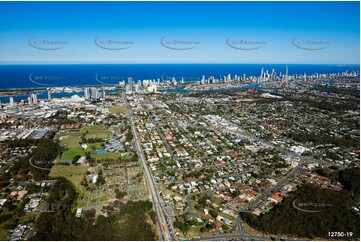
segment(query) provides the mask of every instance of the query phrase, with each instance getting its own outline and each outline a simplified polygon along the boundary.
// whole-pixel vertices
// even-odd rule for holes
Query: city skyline
[[[360,1],[354,1],[207,1],[29,1],[0,1],[0,241],[316,241],[360,241]]]

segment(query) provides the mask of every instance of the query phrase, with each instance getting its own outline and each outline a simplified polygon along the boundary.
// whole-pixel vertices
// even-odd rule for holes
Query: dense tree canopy
[[[328,232],[332,231],[353,232],[353,236],[348,238],[344,237],[338,239],[350,239],[354,240],[359,238],[359,230],[360,226],[359,219],[359,215],[352,207],[359,207],[359,186],[360,176],[358,168],[353,168],[340,171],[340,179],[346,188],[341,191],[334,191],[327,189],[322,189],[313,185],[303,185],[295,191],[290,194],[280,203],[276,205],[269,211],[257,217],[249,213],[243,213],[242,216],[250,225],[259,230],[268,232],[274,234],[286,234],[302,236],[312,238],[319,237],[324,238],[328,238]],[[302,211],[296,208],[295,203],[297,207],[309,210],[323,210],[320,212],[308,212]]]
[[[120,203],[116,203],[116,209],[114,213],[108,213],[108,216],[98,215],[94,225],[94,210],[85,211],[83,218],[76,218],[74,205],[77,195],[73,185],[66,179],[60,178],[54,185],[51,190],[49,196],[49,204],[53,204],[52,208],[55,212],[42,213],[37,219],[35,223],[35,228],[37,232],[32,238],[32,240],[42,240],[46,241],[57,240],[148,240],[155,240],[156,236],[151,225],[147,221],[148,216],[153,217],[152,208],[152,203],[148,201],[128,202],[126,204]]]

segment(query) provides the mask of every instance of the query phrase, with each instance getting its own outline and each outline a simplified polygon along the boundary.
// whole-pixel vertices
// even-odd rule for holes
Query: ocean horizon
[[[259,76],[263,67],[265,71],[272,72],[272,68],[278,74],[285,74],[287,65],[289,75],[302,75],[306,72],[306,75],[318,74],[335,74],[347,71],[359,71],[361,65],[357,64],[0,64],[0,90],[16,89],[58,87],[67,87],[101,85],[115,85],[122,81],[127,82],[127,77],[133,77],[134,81],[149,79],[169,80],[174,76],[178,81],[183,78],[185,82],[198,81],[205,75],[206,77],[213,76],[217,78],[225,76],[229,74],[241,76]]]

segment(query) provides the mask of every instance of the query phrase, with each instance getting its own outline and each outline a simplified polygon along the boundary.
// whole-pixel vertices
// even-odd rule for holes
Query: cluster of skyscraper
[[[231,75],[232,74],[228,74],[227,76],[220,76],[218,80],[213,76],[208,77],[210,78],[205,78],[204,74],[201,80],[197,82],[202,85],[216,83],[222,82],[241,81],[248,81],[257,83],[261,82],[272,81],[287,81],[291,80],[291,78],[288,74],[288,68],[286,65],[286,72],[284,76],[281,71],[278,76],[276,72],[273,68],[271,73],[270,74],[268,70],[265,71],[263,67],[261,70],[261,74],[259,77],[255,76],[253,76],[247,77],[245,73],[243,76],[234,75],[233,79]]]
[[[99,90],[100,89],[93,87],[94,88],[90,88],[86,87],[84,90],[84,94],[85,100],[88,100],[94,102],[98,102],[102,99],[103,100],[107,99],[106,98],[105,88],[103,87]]]
[[[205,78],[205,76],[203,75],[201,80],[197,82],[201,85],[217,83],[221,82],[225,82],[225,83],[233,81],[246,81],[248,80],[245,74],[243,75],[243,79],[241,76],[235,75],[233,79],[232,80],[231,74],[226,75],[228,76],[220,76],[219,79],[218,79],[213,76],[208,77],[210,78]]]
[[[259,76],[259,81],[274,81],[279,80],[288,81],[290,79],[288,75],[288,66],[286,66],[286,72],[283,76],[281,71],[279,77],[273,68],[271,73],[268,72],[268,70],[264,71],[264,68],[262,68],[260,78]]]
[[[28,104],[28,105],[33,106],[38,104],[38,101],[37,94],[34,93],[32,94],[27,98]],[[15,102],[13,97],[9,97],[9,101],[10,107],[14,107],[15,106]],[[51,100],[51,89],[49,88],[47,88],[48,96],[48,100]],[[24,100],[21,100],[21,103],[24,103]]]
[[[261,69],[261,73],[260,76],[253,76],[247,77],[244,73],[242,77],[235,74],[234,78],[232,78],[230,73],[226,76],[220,76],[219,79],[214,78],[214,76],[210,76],[209,78],[205,78],[204,74],[201,80],[197,82],[202,85],[207,84],[209,84],[221,82],[242,81],[248,81],[256,83],[259,83],[269,81],[289,81],[294,78],[299,78],[300,76],[299,75],[291,76],[288,75],[288,68],[286,65],[286,70],[285,74],[279,73],[279,76],[277,73],[273,68],[271,73],[270,74],[268,70]],[[305,79],[306,78],[306,74],[305,74],[301,76]]]
[[[126,93],[126,94],[139,93],[146,93],[144,92],[152,93],[156,93],[157,91],[157,84],[155,80],[156,79],[150,80],[146,80],[140,81],[139,79],[136,85],[132,77],[129,77],[128,80],[128,84],[127,82],[126,86],[124,82],[120,82],[119,84],[120,86],[124,86],[125,85]],[[160,81],[158,78],[158,86]]]
[[[35,105],[37,105],[38,101],[37,99],[37,95],[35,94],[30,94],[32,95],[28,97],[28,103],[30,106]]]

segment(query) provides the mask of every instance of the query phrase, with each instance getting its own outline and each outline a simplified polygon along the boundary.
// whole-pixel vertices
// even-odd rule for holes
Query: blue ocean
[[[26,64],[22,65],[12,64],[4,64],[0,66],[0,90],[26,88],[64,87],[106,85],[118,84],[120,80],[127,82],[127,77],[133,77],[135,81],[147,79],[153,79],[168,80],[174,77],[178,80],[184,79],[185,82],[201,80],[202,75],[209,76],[213,76],[217,78],[225,76],[229,74],[241,76],[259,76],[262,68],[271,72],[273,68],[278,74],[286,72],[286,64],[50,64],[46,65],[40,64]],[[308,75],[317,73],[321,74],[334,73],[340,73],[346,71],[359,71],[360,65],[355,65],[301,64],[288,64],[288,73],[289,75],[306,73]],[[4,102],[8,102],[8,97],[1,97],[0,101]]]

